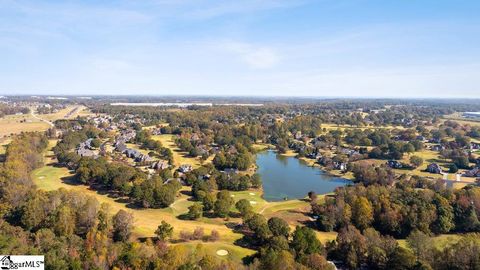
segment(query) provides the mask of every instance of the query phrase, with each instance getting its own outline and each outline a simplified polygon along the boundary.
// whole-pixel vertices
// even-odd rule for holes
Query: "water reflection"
[[[278,155],[273,151],[266,151],[257,154],[257,158],[258,172],[262,178],[264,193],[264,198],[269,201],[278,201],[287,198],[291,199],[296,198],[304,198],[309,191],[314,191],[318,194],[323,194],[331,192],[337,187],[346,185],[351,182],[343,178],[330,176],[318,168],[309,166],[306,162],[293,157],[289,157]]]

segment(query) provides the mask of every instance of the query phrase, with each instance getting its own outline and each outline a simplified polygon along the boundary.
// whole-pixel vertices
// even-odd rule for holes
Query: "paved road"
[[[34,109],[29,110],[31,111],[32,118],[33,116],[34,118],[44,122],[48,124],[52,127],[55,125],[52,122],[41,118],[36,115],[35,116]]]

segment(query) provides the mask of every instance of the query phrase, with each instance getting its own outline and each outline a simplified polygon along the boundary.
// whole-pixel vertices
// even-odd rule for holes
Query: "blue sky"
[[[116,1],[86,0],[82,1],[0,0],[0,94],[94,95],[100,94],[197,95],[312,96],[393,97],[480,97],[480,1],[471,0],[262,0],[209,1],[201,0],[130,0]]]

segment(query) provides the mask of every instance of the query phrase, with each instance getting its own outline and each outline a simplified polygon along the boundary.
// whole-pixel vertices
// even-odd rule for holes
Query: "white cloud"
[[[240,60],[246,64],[251,68],[256,69],[265,69],[273,67],[280,62],[280,57],[274,49],[264,46],[257,46],[252,44],[240,42],[226,42],[220,44],[220,48],[227,51],[235,54]]]

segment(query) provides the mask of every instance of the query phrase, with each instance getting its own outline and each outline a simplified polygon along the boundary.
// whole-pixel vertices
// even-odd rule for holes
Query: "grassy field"
[[[62,109],[55,113],[50,114],[46,114],[36,115],[41,118],[52,122],[59,119],[73,119],[80,115],[86,116],[85,115],[87,114],[84,113],[82,114],[83,111],[88,109],[84,106],[78,105],[74,105],[70,106],[65,107],[67,108]],[[68,115],[71,112],[76,109],[76,111],[70,115]]]
[[[35,115],[39,118],[36,118],[30,114],[18,115],[10,115],[0,118],[0,138],[8,137],[13,134],[18,134],[22,132],[44,131],[51,127],[51,125],[41,120],[42,119],[52,122],[59,119],[63,119],[67,114],[75,108],[79,107],[76,113],[73,113],[68,119],[74,118],[86,108],[83,106],[69,106],[66,108],[58,111],[58,112],[51,114]]]
[[[255,251],[237,246],[215,242],[210,242],[192,241],[190,242],[186,242],[173,244],[173,246],[177,246],[181,248],[186,248],[194,252],[199,252],[202,254],[208,254],[220,259],[237,262],[241,262],[242,258],[251,255],[255,253]],[[215,252],[218,250],[228,250],[228,255],[224,256],[220,256]]]
[[[448,115],[445,115],[442,120],[446,121],[448,120],[452,120],[461,124],[464,125],[469,124],[467,125],[476,126],[480,126],[480,119],[478,120],[474,119],[470,119],[463,117],[462,113],[459,112]]]
[[[460,234],[444,234],[436,236],[435,236],[430,239],[433,243],[434,247],[441,250],[445,248],[448,244],[453,244],[459,241],[462,235]],[[409,248],[407,241],[405,239],[401,239],[396,241],[400,244],[400,246],[405,248]]]
[[[189,157],[187,153],[180,150],[177,146],[174,141],[174,135],[170,134],[164,134],[160,135],[156,135],[152,136],[152,139],[157,140],[161,142],[163,146],[169,148],[173,153],[175,167],[179,167],[180,165],[187,164],[191,165],[193,168],[197,168],[201,166],[202,162],[199,157],[193,158],[194,157]],[[203,162],[207,163],[213,161],[213,155]]]
[[[424,161],[422,165],[412,170],[402,169],[395,169],[394,171],[399,174],[416,175],[426,177],[442,179],[444,175],[438,174],[434,174],[426,171],[427,166],[431,163],[435,163],[439,164],[442,168],[444,172],[448,172],[450,162],[442,158],[438,152],[424,149],[424,150],[413,153],[409,155],[404,155],[402,162],[407,164],[411,163],[409,161],[410,157],[414,155],[421,157]],[[459,180],[475,183],[475,177],[467,177],[461,176]],[[447,175],[447,180],[456,180],[456,175],[451,173]]]
[[[23,115],[10,115],[0,118],[0,138],[8,137],[14,134],[18,134],[22,132],[45,131],[50,127],[50,125],[40,120],[35,118],[29,114]]]

